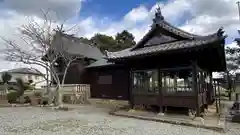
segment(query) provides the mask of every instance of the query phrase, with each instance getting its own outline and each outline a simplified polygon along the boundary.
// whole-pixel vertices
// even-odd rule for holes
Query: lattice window
[[[158,71],[156,70],[142,70],[140,71],[134,71],[133,74],[133,88],[134,92],[139,93],[158,93],[159,89],[158,78]]]
[[[162,88],[165,92],[169,93],[182,92],[188,91],[192,91],[192,75],[190,71],[163,71],[165,72],[161,72],[162,79]]]
[[[206,72],[205,72],[202,70],[200,70],[197,75],[197,82],[198,88],[198,92],[201,93],[207,90],[207,83],[210,83],[210,79]]]

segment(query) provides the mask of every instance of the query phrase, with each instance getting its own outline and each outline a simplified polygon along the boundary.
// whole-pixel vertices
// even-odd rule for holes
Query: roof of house
[[[57,45],[55,47],[58,49],[62,49],[68,53],[72,55],[78,55],[82,56],[86,58],[95,59],[95,60],[102,59],[103,55],[103,53],[95,46],[83,43],[80,39],[71,35],[64,34],[59,32],[56,32],[55,39],[53,41],[53,45]]]
[[[106,59],[102,58],[103,59],[100,59],[95,62],[94,62],[91,64],[85,67],[87,68],[98,67],[107,66],[114,65],[114,63],[110,62],[109,63]]]
[[[107,52],[107,59],[112,59],[127,58],[127,57],[143,55],[147,54],[158,53],[175,50],[184,49],[188,49],[198,47],[218,41],[224,40],[227,36],[223,36],[224,30],[221,28],[215,33],[206,36],[202,36],[189,33],[175,27],[166,21],[165,21],[160,9],[157,9],[151,28],[147,34],[134,46],[121,51],[115,52]]]
[[[240,42],[240,38],[235,38],[235,41]]]
[[[43,73],[42,73],[38,70],[34,68],[15,68],[17,69],[12,69],[5,71],[2,72],[14,73],[25,74],[39,75],[43,75]]]

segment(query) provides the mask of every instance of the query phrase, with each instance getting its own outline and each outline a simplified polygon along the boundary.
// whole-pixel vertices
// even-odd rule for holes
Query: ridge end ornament
[[[160,21],[164,20],[164,17],[162,16],[161,7],[158,5],[155,12],[155,18],[153,20],[154,23],[156,24]]]

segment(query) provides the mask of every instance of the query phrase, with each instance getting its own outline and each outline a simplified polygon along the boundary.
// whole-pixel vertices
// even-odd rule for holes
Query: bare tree
[[[56,89],[58,92],[57,96],[58,100],[58,105],[62,106],[62,96],[60,92],[65,80],[68,69],[74,61],[80,59],[81,56],[72,55],[66,52],[67,48],[68,49],[67,45],[64,45],[64,41],[58,41],[54,44],[54,40],[60,40],[63,38],[56,38],[57,33],[63,34],[67,32],[64,28],[64,24],[57,24],[56,22],[52,21],[50,15],[49,17],[49,12],[43,12],[43,22],[34,20],[35,19],[30,19],[25,25],[20,26],[19,30],[21,35],[19,36],[21,40],[24,45],[15,41],[16,40],[7,39],[3,37],[2,38],[5,43],[6,47],[3,51],[4,57],[5,60],[14,62],[18,62],[30,65],[37,65],[42,67],[49,71],[51,76],[56,83]],[[63,77],[61,81],[57,73],[57,69],[54,67],[58,62],[60,58],[63,62],[65,67]],[[46,80],[48,80],[48,76],[44,76]],[[73,28],[69,28],[72,30],[75,26]]]

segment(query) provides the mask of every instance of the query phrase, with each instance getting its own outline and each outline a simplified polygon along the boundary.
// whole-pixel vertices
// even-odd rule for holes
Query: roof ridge
[[[43,74],[41,71],[35,68],[30,67],[32,68],[24,67],[18,67],[20,68],[15,68],[4,71],[1,72],[17,73],[23,73],[27,72],[35,74]]]
[[[74,34],[60,33],[61,34],[65,37],[67,38],[71,38],[75,39],[79,42],[80,42],[85,45],[91,46],[92,48],[92,46],[95,47],[97,47],[91,44],[84,43],[81,39],[81,37],[78,37],[74,36]]]
[[[151,28],[142,38],[137,44],[131,47],[131,50],[133,50],[135,49],[147,39],[157,27],[160,27],[170,32],[183,38],[194,40],[195,39],[202,38],[206,38],[214,36],[222,36],[223,32],[223,28],[219,28],[219,30],[215,33],[204,36],[195,34],[185,31],[181,29],[176,26],[173,25],[166,21],[162,15],[160,7],[158,6],[155,13],[155,18],[153,18],[153,22],[151,26]]]
[[[84,56],[88,58],[99,59],[99,57],[102,57],[103,53],[101,51],[98,47],[93,45],[93,44],[86,43],[81,40],[81,37],[76,37],[76,36],[65,33],[56,33],[56,43],[57,43],[59,42],[57,40],[59,40],[63,39],[65,43],[63,45],[64,48],[68,48],[64,51],[70,54],[77,55],[79,54]],[[59,44],[57,44],[55,45],[57,46]],[[55,48],[57,49],[57,47]]]
[[[161,51],[167,51],[171,50],[180,49],[190,48],[196,46],[204,45],[208,43],[223,39],[226,37],[224,36],[220,37],[216,36],[215,37],[202,39],[190,40],[191,39],[186,40],[182,40],[170,43],[158,44],[158,45],[143,47],[145,48],[139,48],[133,51],[126,50],[126,52],[122,51],[116,52],[110,52],[106,55],[108,55],[108,59],[122,58],[136,55],[140,55],[148,53],[156,52]]]

